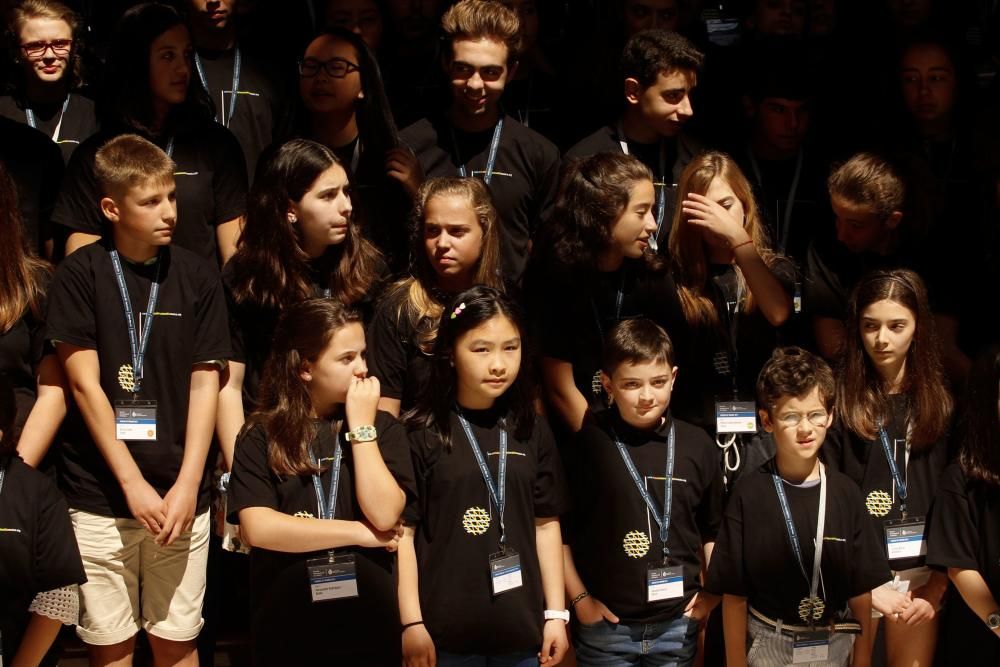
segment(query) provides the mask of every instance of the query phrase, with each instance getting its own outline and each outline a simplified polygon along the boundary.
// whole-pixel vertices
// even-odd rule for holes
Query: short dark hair
[[[651,29],[639,32],[628,40],[623,51],[621,61],[623,79],[634,78],[644,87],[654,83],[661,72],[671,73],[677,70],[697,70],[703,65],[704,55],[688,40],[679,34],[660,29]]]
[[[666,330],[651,320],[644,318],[626,319],[614,326],[608,334],[604,344],[602,362],[602,370],[610,376],[623,363],[666,363],[672,367],[674,363],[674,349],[673,344]]]
[[[820,398],[827,410],[832,408],[835,395],[835,382],[831,368],[823,359],[808,351],[796,346],[776,348],[770,358],[764,365],[758,377],[756,389],[759,405],[770,412],[782,397],[802,397],[818,387]]]

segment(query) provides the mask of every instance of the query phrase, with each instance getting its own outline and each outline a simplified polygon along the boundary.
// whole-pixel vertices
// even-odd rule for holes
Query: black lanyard
[[[132,393],[138,395],[143,377],[143,366],[153,325],[155,308],[158,298],[160,276],[162,264],[162,258],[157,257],[157,265],[156,274],[151,284],[146,313],[146,321],[140,342],[136,332],[136,325],[122,266],[117,250],[111,250],[110,255],[120,293],[127,325],[131,354],[133,375],[134,379]]]
[[[492,500],[498,510],[499,518],[500,544],[502,549],[505,545],[505,526],[504,521],[506,470],[508,442],[506,429],[500,428],[500,436],[498,474],[498,484],[495,484],[483,454],[466,418],[459,412],[458,417],[480,469]]]
[[[669,554],[669,549],[667,545],[672,505],[672,494],[673,474],[675,463],[675,428],[673,422],[671,422],[668,438],[664,490],[664,503],[661,517],[649,492],[646,488],[625,446],[618,437],[616,433],[612,430],[619,453],[635,485],[646,505],[659,527],[659,534],[662,546],[664,564],[666,564]]]
[[[897,491],[900,501],[900,509],[902,514],[902,518],[906,519],[907,495],[907,491],[906,484],[899,469],[893,452],[889,445],[887,433],[881,423],[878,428],[879,439],[886,457]]]

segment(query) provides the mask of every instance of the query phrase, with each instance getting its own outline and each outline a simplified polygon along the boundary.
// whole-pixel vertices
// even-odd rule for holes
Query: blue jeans
[[[516,653],[494,656],[452,654],[438,652],[437,657],[437,667],[538,667],[539,663],[536,653]]]
[[[674,620],[660,623],[627,625],[622,623],[616,624],[603,620],[596,624],[578,624],[574,626],[573,640],[579,667],[618,667],[623,665],[646,667],[676,667],[693,664],[697,648],[698,624],[683,615]]]

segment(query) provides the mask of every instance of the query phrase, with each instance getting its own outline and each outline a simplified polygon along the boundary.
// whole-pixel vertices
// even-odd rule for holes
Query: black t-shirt
[[[399,618],[394,577],[395,556],[384,550],[346,547],[337,552],[356,554],[359,597],[312,603],[305,561],[323,555],[327,552],[289,553],[254,547],[250,555],[250,577],[252,608],[251,634],[256,665],[314,665],[316,660],[365,659],[368,664],[400,664]],[[255,507],[269,508],[287,515],[320,517],[312,476],[282,477],[273,472],[267,464],[268,436],[260,425],[248,429],[237,442],[228,499],[229,520],[238,524],[240,510]],[[411,501],[416,491],[407,433],[388,413],[378,412],[375,420],[379,450],[390,472]],[[352,446],[341,439],[343,454],[334,518],[357,522],[365,518],[356,495]],[[321,422],[313,447],[318,459],[332,459],[335,447],[334,433],[328,422]],[[324,495],[328,493],[332,468],[328,461],[320,478]]]
[[[680,308],[676,287],[669,273],[649,270],[642,260],[626,259],[618,270],[611,272],[597,272],[589,285],[565,276],[539,277],[539,282],[529,287],[543,298],[537,302],[535,316],[541,327],[542,352],[545,356],[571,363],[576,387],[595,408],[603,402],[592,390],[592,379],[600,368],[604,337],[619,321],[642,317],[649,318],[664,328],[671,337],[678,353],[687,346],[687,326]],[[622,293],[621,309],[617,308],[619,289]]]
[[[771,325],[758,307],[748,314],[744,310],[747,294],[739,289],[738,274],[732,265],[709,265],[706,294],[715,306],[719,321],[718,327],[695,327],[691,333],[691,345],[678,353],[678,365],[684,370],[679,374],[674,410],[677,415],[715,433],[714,402],[733,400],[734,381],[739,400],[754,400],[757,375],[781,341],[779,329]],[[782,259],[774,263],[770,269],[789,297],[793,297],[795,286],[795,271],[791,262]]]
[[[430,372],[431,357],[419,348],[419,330],[436,328],[438,322],[422,321],[415,326],[409,312],[407,287],[397,287],[388,292],[375,309],[375,315],[366,333],[368,353],[368,374],[379,379],[382,396],[400,400],[402,411],[412,407],[426,385]]]
[[[492,655],[537,650],[541,644],[545,605],[535,540],[535,518],[559,516],[568,510],[568,495],[561,462],[551,431],[543,418],[538,417],[530,438],[522,441],[509,431],[504,521],[507,545],[520,554],[523,586],[493,597],[489,574],[489,557],[500,550],[497,511],[456,413],[451,414],[452,449],[446,451],[426,429],[411,432],[412,451],[419,498],[404,511],[404,521],[417,525],[415,542],[418,565],[420,597],[423,620],[439,651],[464,654]],[[503,410],[498,406],[486,411],[463,410],[496,483],[498,479],[500,416]],[[468,509],[485,509],[491,517],[485,533],[471,534],[462,525]]]
[[[942,474],[936,500],[936,509],[929,527],[927,562],[933,566],[974,570],[978,571],[986,582],[994,599],[1000,600],[1000,487],[968,478],[958,463],[952,463]],[[946,626],[948,659],[945,664],[975,665],[984,667],[1000,664],[1000,641],[971,610],[957,592],[949,598],[949,609],[945,622]]]
[[[246,163],[248,182],[252,181],[258,159],[262,152],[274,139],[274,130],[285,114],[282,91],[277,83],[277,77],[264,66],[253,54],[240,49],[241,62],[234,114],[231,119],[229,114],[232,103],[235,59],[235,50],[219,51],[199,49],[198,56],[207,80],[207,89],[216,109],[216,118],[230,130],[241,146]],[[198,76],[197,69],[192,75]]]
[[[0,333],[0,373],[6,376],[13,386],[17,407],[16,427],[20,428],[24,423],[34,404],[37,394],[36,371],[46,351],[44,343],[44,320],[45,304],[44,299],[39,305],[39,315],[34,314],[30,308],[26,309],[21,318],[8,330]],[[41,277],[43,294],[48,291],[51,275],[46,270]]]
[[[684,566],[684,597],[647,603],[647,568],[662,563],[662,544],[657,523],[635,486],[615,443],[615,436],[624,444],[662,519],[669,419],[654,431],[643,431],[626,424],[615,409],[601,415],[597,424],[585,424],[574,446],[566,448],[567,472],[573,492],[573,512],[564,524],[564,535],[573,552],[575,565],[588,591],[628,624],[661,623],[680,616],[691,599],[700,590],[701,554],[703,544],[714,541],[722,516],[722,479],[717,446],[703,430],[679,420],[671,420],[675,427],[675,460],[668,544],[673,565]],[[625,552],[625,536],[635,531],[646,534],[649,550],[641,555]]]
[[[94,109],[94,102],[89,98],[79,93],[70,93],[68,102],[63,113],[63,102],[32,109],[35,121],[35,128],[46,134],[59,148],[65,162],[68,162],[75,149],[86,139],[98,131],[98,124]],[[14,97],[4,95],[0,100],[0,115],[18,122],[30,125],[26,109],[20,105]],[[57,127],[59,132],[56,136]]]
[[[40,256],[44,256],[44,242],[52,238],[50,221],[56,196],[59,191],[64,169],[63,159],[58,147],[42,132],[8,118],[0,117],[0,157],[16,186],[25,239],[28,247]]]
[[[224,298],[218,275],[208,263],[182,248],[162,248],[159,261],[144,266],[121,261],[135,319],[140,320],[137,335],[143,328],[150,289],[160,262],[159,295],[144,363],[141,390],[136,399],[157,401],[157,441],[126,441],[127,447],[145,479],[162,497],[177,479],[183,458],[190,393],[190,377],[193,365],[231,357]],[[101,386],[110,402],[132,400],[133,394],[122,388],[119,379],[121,366],[132,363],[127,325],[116,278],[106,242],[87,245],[67,258],[58,268],[49,298],[46,339],[98,351]],[[69,408],[59,482],[71,507],[106,516],[132,518],[121,489],[75,406]],[[209,475],[203,475],[198,500],[199,513],[208,507]]]
[[[672,138],[665,138],[660,142],[645,144],[630,140],[626,140],[629,155],[633,155],[650,169],[657,184],[663,184],[662,191],[665,197],[666,207],[657,238],[662,253],[667,254],[667,243],[677,201],[677,185],[684,170],[694,157],[703,151],[703,147],[690,135],[682,134]],[[565,158],[580,158],[607,152],[622,153],[621,137],[615,125],[609,125],[601,128],[580,141],[566,152]],[[661,145],[664,152],[663,169],[660,162]],[[658,198],[661,194],[661,186],[657,185],[656,190]]]
[[[754,471],[748,471],[741,477],[727,506],[706,579],[705,589],[713,593],[746,597],[750,605],[765,615],[793,624],[802,625],[798,610],[800,601],[809,595],[810,584],[802,573],[791,545],[772,476],[773,460]],[[827,503],[821,569],[821,584],[818,594],[826,603],[825,621],[845,609],[850,598],[868,592],[891,579],[884,552],[879,546],[863,515],[862,502],[856,486],[842,474],[827,468]],[[806,571],[811,578],[820,490],[819,481],[801,486],[783,482],[804,558]]]
[[[85,582],[86,578],[66,502],[48,477],[27,465],[20,458],[1,456],[0,468],[5,470],[0,497],[0,600],[0,633],[3,643],[3,655],[10,659],[16,654],[29,619],[28,607],[38,593]]]
[[[511,284],[519,283],[526,267],[531,241],[540,225],[547,219],[556,191],[560,161],[558,149],[541,135],[525,127],[510,116],[503,116],[503,127],[489,188],[501,225],[503,276]],[[414,151],[426,176],[458,176],[458,165],[464,165],[468,176],[484,178],[494,130],[475,133],[467,133],[455,128],[444,117],[422,119],[401,132],[399,139]]]
[[[872,531],[884,548],[884,521],[901,519],[899,496],[880,439],[868,441],[847,430],[838,419],[829,432],[824,445],[824,458],[857,484],[862,494],[862,509],[868,517]],[[907,451],[906,397],[902,394],[892,395],[893,416],[886,428],[889,444],[907,489],[907,514],[911,517],[931,515],[941,473],[948,463],[948,452],[944,442],[939,442],[927,449]],[[876,497],[872,495],[874,491],[887,495],[891,501],[891,508],[885,516],[876,516],[867,507],[869,503],[875,506]],[[890,563],[895,571],[923,565],[925,558],[894,560]]]
[[[177,226],[174,231],[173,244],[197,254],[218,265],[216,226],[242,216],[246,210],[247,184],[245,164],[241,148],[232,133],[214,122],[206,122],[174,134],[173,158],[177,166],[175,177],[177,192]],[[94,157],[101,146],[115,135],[102,132],[85,141],[74,154],[69,164],[52,217],[53,222],[70,230],[96,235],[102,235],[107,228],[99,205],[101,195],[94,171]],[[170,138],[165,136],[156,140],[157,145],[166,150]]]

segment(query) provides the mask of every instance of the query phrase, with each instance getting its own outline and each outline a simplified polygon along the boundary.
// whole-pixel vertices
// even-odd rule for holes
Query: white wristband
[[[570,614],[568,610],[565,609],[561,610],[544,610],[544,620],[561,620],[565,623],[568,623],[570,619]]]

